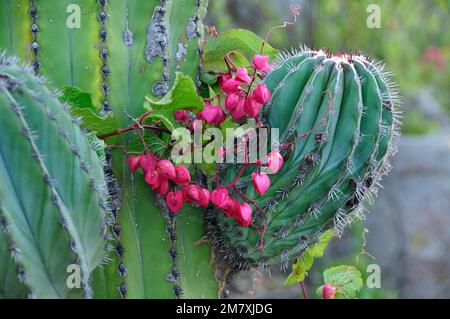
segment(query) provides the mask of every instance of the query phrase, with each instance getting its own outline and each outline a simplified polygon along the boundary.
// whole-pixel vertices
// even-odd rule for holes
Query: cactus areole
[[[325,50],[300,49],[291,53],[282,53],[275,59],[276,50],[263,40],[241,28],[220,34],[210,27],[210,38],[204,34],[202,20],[206,13],[207,0],[115,1],[70,1],[70,7],[64,0],[0,2],[0,100],[0,286],[0,298],[211,298],[227,296],[225,286],[238,271],[279,264],[285,271],[291,260],[300,256],[329,229],[338,237],[354,218],[363,216],[366,204],[372,202],[382,178],[390,169],[389,158],[395,151],[399,113],[396,106],[397,98],[383,65],[358,54],[333,54]],[[209,132],[225,132],[233,128],[232,144],[217,145],[211,163],[202,153],[199,160],[185,162],[179,160],[196,154],[197,147],[211,147],[206,140],[218,142]],[[264,136],[265,153],[258,149],[259,158],[251,156],[252,134]],[[247,63],[237,63],[230,52],[240,50]],[[291,10],[295,22],[301,10],[294,6]],[[181,134],[188,134],[188,144],[179,144]]]

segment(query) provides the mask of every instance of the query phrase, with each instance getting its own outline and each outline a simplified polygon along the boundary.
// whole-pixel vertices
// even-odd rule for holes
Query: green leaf
[[[180,72],[176,72],[176,77],[174,85],[168,93],[162,98],[158,100],[153,97],[147,96],[146,98],[152,108],[152,109],[163,112],[168,112],[172,113],[175,111],[182,109],[189,110],[194,112],[199,111],[204,108],[204,103],[201,97],[197,93],[196,86],[192,78]]]
[[[102,135],[119,129],[120,123],[116,115],[101,116],[97,113],[96,108],[93,104],[91,94],[76,87],[66,87],[61,91],[63,91],[60,101],[69,104],[71,107],[70,111],[72,116],[81,118],[80,126],[85,129],[91,132],[94,132],[98,135]]]
[[[295,284],[304,280],[307,275],[307,273],[312,266],[315,258],[319,258],[323,256],[325,250],[329,242],[333,238],[333,234],[332,230],[328,230],[322,234],[318,242],[310,246],[297,260],[292,266],[292,271],[283,284],[290,285]]]
[[[357,298],[357,294],[363,287],[363,281],[362,276],[360,272],[356,267],[349,265],[342,265],[326,269],[323,274],[324,279],[324,283],[336,287],[334,299],[348,299]],[[317,289],[316,293],[320,296],[322,296],[322,291],[323,285]]]
[[[93,104],[91,94],[83,91],[79,88],[75,87],[64,87],[62,90],[62,96],[60,97],[60,101],[63,102],[67,103],[73,107],[78,108],[85,108],[94,110],[96,109]]]
[[[219,36],[208,41],[205,46],[202,64],[203,72],[218,73],[228,70],[224,61],[224,57],[227,53],[236,66],[240,67],[249,66],[253,56],[260,53],[261,47],[263,40],[259,37],[250,31],[242,29],[232,29],[219,34]],[[262,54],[269,55],[270,59],[274,58],[277,55],[278,51],[266,43]]]
[[[198,95],[195,83],[190,77],[180,72],[176,72],[176,77],[175,82],[172,88],[164,97],[159,100],[148,95],[144,104],[144,108],[155,111],[146,119],[160,120],[171,131],[175,128],[180,127],[173,117],[174,112],[181,109],[188,110],[195,113],[203,109],[204,105],[203,99]]]
[[[142,135],[152,153],[162,158],[167,158],[170,154],[169,150],[170,142],[170,134],[163,134],[165,135],[169,135],[169,140],[165,137],[161,138],[151,133]],[[142,153],[145,151],[144,147],[140,138],[136,137],[130,143],[128,150],[131,152],[135,152]]]
[[[70,109],[72,116],[81,118],[80,126],[85,129],[91,132],[95,132],[99,136],[116,130],[120,128],[120,123],[119,118],[115,115],[101,116],[97,114],[89,108],[78,108],[74,107]]]

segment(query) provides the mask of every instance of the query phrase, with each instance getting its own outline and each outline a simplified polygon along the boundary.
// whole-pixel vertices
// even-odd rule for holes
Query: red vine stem
[[[300,284],[301,289],[303,296],[304,299],[308,299],[308,294],[303,281],[301,281]]]
[[[327,121],[327,119],[326,119],[332,108],[334,101],[330,92],[331,91],[327,91],[323,93],[328,93],[330,100],[328,107],[320,123],[319,123],[312,128],[312,129],[301,135],[296,139],[288,143],[284,144],[280,146],[279,150],[282,150],[299,141],[306,137],[315,131],[320,127],[324,125],[326,125]]]
[[[113,136],[122,134],[129,131],[134,130],[134,124],[131,126],[117,130],[112,132],[97,136],[100,139],[104,140],[108,138]],[[142,128],[152,130],[170,133],[171,132],[167,129],[159,127],[148,125],[141,125]]]
[[[298,5],[291,5],[290,8],[290,10],[293,16],[293,21],[287,21],[282,23],[284,24],[276,26],[275,26],[269,29],[263,42],[261,47],[260,54],[264,53],[263,52],[264,47],[268,40],[272,31],[277,30],[275,29],[285,28],[289,25],[294,25],[297,21],[297,16],[301,15],[300,14],[300,6]]]
[[[221,188],[227,188],[235,186],[235,185],[240,178],[243,174],[246,168],[253,165],[257,165],[256,164],[252,164],[246,163],[245,165],[244,163],[237,175],[233,181],[225,185],[222,185],[218,184],[218,187]]]

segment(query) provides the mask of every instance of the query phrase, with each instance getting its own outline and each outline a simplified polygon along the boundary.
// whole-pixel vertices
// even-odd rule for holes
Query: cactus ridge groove
[[[30,0],[30,8],[29,13],[31,21],[31,30],[33,42],[30,47],[32,52],[33,59],[32,64],[35,74],[36,76],[37,74],[38,76],[41,65],[38,58],[39,46],[38,38],[39,26],[37,22],[38,18],[38,14],[36,5],[35,4],[35,0]]]
[[[99,114],[107,115],[112,113],[112,108],[109,102],[109,87],[108,78],[110,73],[108,64],[108,60],[109,54],[107,46],[108,32],[105,25],[106,21],[107,14],[106,10],[107,2],[106,0],[104,1],[99,1],[99,7],[100,11],[98,20],[100,24],[99,38],[101,42],[100,49],[99,47],[100,58],[102,62],[102,66],[100,71],[103,79],[103,82],[101,86],[101,90],[103,93],[103,103]],[[104,16],[106,18],[100,18]]]

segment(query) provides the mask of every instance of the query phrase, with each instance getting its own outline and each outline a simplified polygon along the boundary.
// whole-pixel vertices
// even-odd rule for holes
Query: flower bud
[[[271,67],[272,66],[268,64],[269,56],[267,55],[260,55],[258,54],[254,56],[253,61],[253,65],[257,70],[265,72],[269,70]]]
[[[335,294],[336,290],[336,287],[329,284],[325,284],[322,289],[322,295],[323,299],[334,299]]]
[[[242,203],[239,207],[235,214],[235,217],[238,223],[243,227],[247,227],[250,225],[252,218],[252,209],[249,204],[245,203]]]
[[[258,84],[258,85],[254,90],[252,94],[253,99],[257,102],[261,104],[264,104],[268,102],[270,98],[271,94],[266,84]]]
[[[182,124],[189,121],[189,115],[187,111],[183,110],[178,110],[174,112],[174,119],[180,124]]]
[[[262,196],[267,190],[270,186],[270,180],[267,174],[266,174],[262,172],[257,173],[255,171],[252,175],[252,180],[255,191]]]
[[[176,176],[174,182],[179,185],[184,185],[182,186],[188,185],[191,181],[190,173],[188,169],[183,165],[179,165],[175,167]]]
[[[169,208],[173,213],[177,213],[182,207],[184,202],[183,201],[183,195],[181,191],[180,190],[176,190],[171,192],[170,192],[167,194],[166,201]]]
[[[160,175],[168,178],[172,180],[174,180],[176,177],[176,173],[175,168],[171,161],[163,159],[161,161],[160,159],[157,165],[157,168]]]
[[[252,80],[251,79],[248,75],[248,73],[247,68],[243,67],[241,68],[237,68],[237,72],[236,77],[237,80],[243,82],[247,84],[250,84]]]
[[[284,161],[282,156],[281,155],[278,151],[273,151],[267,155],[267,164],[268,168],[273,172],[271,173],[276,173],[280,170],[282,166]]]

